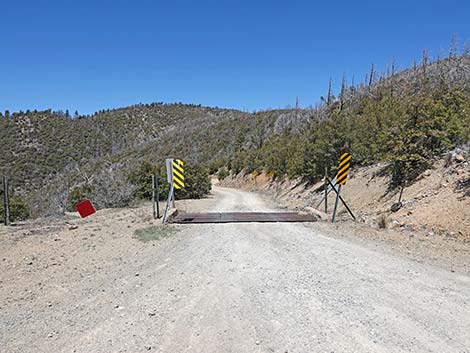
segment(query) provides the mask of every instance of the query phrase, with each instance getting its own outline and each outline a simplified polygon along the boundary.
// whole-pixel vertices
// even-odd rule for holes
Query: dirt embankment
[[[356,169],[352,170],[347,184],[342,190],[343,196],[355,213],[359,221],[374,228],[383,227],[406,233],[422,235],[428,237],[443,237],[449,239],[466,242],[470,242],[470,166],[468,153],[459,150],[436,162],[433,169],[428,170],[413,184],[404,189],[402,197],[402,207],[396,212],[391,211],[391,206],[399,200],[399,190],[389,190],[390,178],[382,173],[385,166],[379,164],[374,166]],[[252,191],[260,191],[275,198],[288,208],[298,210],[304,210],[308,207],[316,207],[323,196],[323,182],[312,185],[296,180],[277,181],[267,174],[260,174],[256,176],[252,174],[245,175],[241,174],[229,177],[220,184]],[[343,221],[350,219],[345,209],[341,206],[338,220]],[[329,212],[331,213],[335,199],[333,191],[328,198]],[[323,204],[318,208],[323,211]]]
[[[389,191],[390,178],[381,173],[385,165],[377,165],[365,168],[353,169],[346,185],[342,190],[342,194],[357,217],[357,222],[353,221],[345,209],[340,205],[336,223],[324,222],[317,222],[316,227],[333,237],[338,237],[373,249],[379,247],[414,261],[430,264],[451,270],[466,273],[470,270],[470,199],[469,186],[470,175],[468,155],[455,153],[448,158],[437,161],[434,168],[425,172],[418,181],[404,190],[402,197],[402,207],[396,212],[391,212],[391,206],[398,201],[400,191]],[[246,190],[259,192],[287,209],[310,212],[312,207],[316,207],[323,196],[323,181],[311,186],[298,180],[277,181],[267,174],[261,174],[256,176],[239,174],[225,179],[219,184]],[[328,219],[330,219],[335,199],[332,191],[328,199]],[[324,210],[323,203],[318,209]]]

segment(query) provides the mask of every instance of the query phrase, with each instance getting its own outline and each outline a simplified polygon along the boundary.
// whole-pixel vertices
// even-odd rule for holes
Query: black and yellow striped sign
[[[174,159],[172,162],[173,180],[173,184],[174,188],[179,189],[183,188],[185,186],[184,181],[184,171],[183,167],[184,165],[183,161],[182,161],[178,159]]]
[[[336,183],[340,185],[345,185],[347,180],[348,173],[350,168],[350,163],[352,156],[351,154],[347,153],[343,153],[340,158],[340,162],[336,180]]]

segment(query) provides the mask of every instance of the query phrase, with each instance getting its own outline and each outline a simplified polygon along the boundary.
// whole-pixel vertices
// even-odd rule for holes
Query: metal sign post
[[[338,195],[338,191],[335,187],[334,189],[335,193],[337,194],[337,198],[339,198],[339,199],[343,204],[353,219],[356,220],[356,218],[341,195]],[[332,186],[333,185],[331,181],[327,178],[328,183]]]
[[[336,194],[336,198],[333,212],[332,218],[332,222],[336,221],[335,220],[337,209],[337,207],[340,195],[341,189],[341,185],[339,185],[338,190]]]
[[[171,184],[170,190],[164,213],[162,220],[162,224],[165,224],[166,222],[168,212],[171,200],[173,196],[174,190],[174,186],[175,185]]]
[[[327,180],[328,174],[327,167],[325,167],[325,170],[324,191],[325,209],[325,213],[329,212],[328,211],[328,198],[327,200],[328,194],[328,184],[326,178]]]
[[[152,175],[152,190],[153,210],[153,218],[155,219],[160,218],[159,202],[158,183],[158,177],[156,174]]]
[[[166,223],[167,216],[170,204],[173,200],[173,207],[177,208],[176,207],[175,200],[175,189],[180,189],[186,186],[185,185],[184,168],[183,170],[184,162],[179,159],[166,159],[167,175],[167,179],[171,186],[164,214],[162,221],[162,225]]]
[[[336,215],[338,202],[340,199],[354,220],[356,219],[354,215],[347,205],[343,199],[340,194],[341,190],[341,187],[345,185],[347,180],[348,173],[350,168],[350,163],[352,156],[348,153],[343,153],[340,158],[339,168],[336,176],[336,180],[338,187],[338,191],[332,184],[327,177],[327,179],[333,189],[336,193],[336,199],[333,213],[331,222],[334,222]]]
[[[166,161],[167,178],[167,182],[170,184],[172,184],[173,178],[173,169],[172,165],[173,161],[173,158],[167,158]]]
[[[8,180],[8,179],[6,175],[3,175],[3,179],[4,197],[4,223],[7,227],[10,223],[9,205]]]
[[[323,201],[327,202],[327,197],[332,190],[337,187],[336,180],[337,179],[335,175],[335,177],[332,181],[332,184],[335,186],[331,186],[331,184],[327,182],[327,175],[325,175],[325,184],[327,185],[325,188],[325,193],[323,197],[318,203],[316,207],[317,209],[323,202]],[[325,213],[327,213],[327,204],[325,208]]]

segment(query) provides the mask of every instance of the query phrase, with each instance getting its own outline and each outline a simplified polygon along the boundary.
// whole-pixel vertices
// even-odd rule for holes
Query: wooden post
[[[158,175],[155,174],[155,194],[156,196],[155,200],[156,204],[157,218],[160,218],[159,200],[158,183]]]
[[[337,193],[336,198],[336,199],[333,212],[332,218],[332,222],[336,221],[335,220],[336,213],[337,211],[337,207],[340,195],[341,188],[341,184],[340,186],[339,184]]]
[[[327,167],[325,167],[325,180],[324,187],[325,209],[325,213],[329,212],[328,211],[328,199],[327,201],[328,193],[328,184],[327,180],[328,176],[327,171]]]
[[[4,197],[4,223],[7,227],[10,223],[10,222],[9,215],[10,217],[9,208],[9,203],[8,184],[8,179],[6,175],[3,175],[3,179]]]
[[[157,219],[156,208],[156,186],[155,188],[156,182],[156,177],[154,173],[152,176],[152,198],[153,214],[153,218],[156,219]]]
[[[400,193],[398,203],[401,204],[402,196],[404,189],[404,188],[405,187],[403,183]]]

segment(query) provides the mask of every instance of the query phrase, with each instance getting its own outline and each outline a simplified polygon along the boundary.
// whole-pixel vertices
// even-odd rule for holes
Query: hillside
[[[358,225],[361,234],[368,234],[360,224],[365,224],[373,228],[382,228],[398,231],[401,235],[383,236],[391,241],[416,237],[428,240],[438,238],[450,241],[457,240],[466,243],[470,243],[470,190],[469,186],[470,174],[470,145],[463,149],[457,149],[448,153],[444,158],[436,160],[431,168],[423,172],[415,182],[403,190],[400,208],[394,212],[392,207],[399,199],[401,190],[389,191],[390,177],[382,172],[388,167],[383,163],[352,169],[346,185],[342,189],[342,195],[354,212],[358,222],[350,222]],[[311,208],[315,208],[324,197],[323,181],[311,183],[298,179],[288,180],[275,180],[272,175],[239,173],[225,178],[219,185],[260,192],[273,198],[284,207],[297,211],[314,212]],[[328,198],[328,216],[321,214],[325,219],[330,219],[335,201],[335,194],[331,192]],[[351,218],[344,207],[340,205],[337,220],[349,222]],[[324,202],[317,208],[324,211]]]
[[[273,173],[276,178],[299,178],[311,182],[321,179],[326,166],[333,173],[339,155],[346,150],[353,154],[355,165],[367,166],[379,162],[387,162],[390,167],[383,172],[391,176],[389,188],[412,184],[420,173],[428,168],[434,159],[451,149],[470,142],[470,58],[466,53],[432,61],[423,55],[421,63],[398,73],[392,69],[380,75],[373,68],[363,84],[348,84],[345,79],[337,96],[330,90],[319,106],[306,110],[273,110],[254,113],[192,105],[153,103],[97,112],[92,115],[72,118],[67,114],[51,111],[6,113],[0,117],[0,164],[3,172],[10,176],[15,194],[28,202],[33,216],[53,214],[70,207],[69,194],[74,187],[86,185],[93,188],[94,202],[98,208],[125,206],[134,200],[134,187],[129,181],[129,175],[146,161],[163,171],[164,159],[171,156],[206,167],[212,174],[223,168],[234,173],[260,171]]]
[[[245,169],[249,172],[254,170],[271,172],[278,176],[299,177],[315,181],[324,174],[325,168],[333,169],[337,164],[338,156],[347,151],[353,154],[355,165],[367,165],[379,162],[391,162],[388,173],[392,174],[391,188],[413,182],[418,175],[432,164],[432,160],[448,150],[467,143],[470,137],[470,58],[467,54],[431,62],[424,57],[421,64],[397,73],[391,72],[378,76],[372,67],[367,83],[349,86],[345,80],[337,97],[329,92],[322,105],[312,111],[311,126],[298,138],[285,133],[275,136],[258,149],[240,149],[236,155],[234,168],[236,172]]]
[[[225,163],[241,137],[261,141],[273,133],[299,129],[309,119],[305,112],[295,114],[297,119],[291,119],[293,113],[289,111],[257,114],[244,113],[240,111],[180,104],[142,104],[124,108],[99,112],[91,116],[72,119],[62,113],[49,111],[19,112],[0,119],[0,148],[5,152],[0,155],[0,164],[11,179],[16,194],[26,198],[32,209],[34,215],[52,214],[66,210],[68,193],[73,186],[85,183],[93,184],[100,196],[96,203],[99,208],[123,205],[131,197],[132,187],[127,180],[130,173],[144,161],[163,167],[166,157],[176,156],[187,161],[216,168]]]

